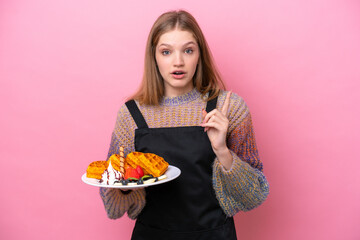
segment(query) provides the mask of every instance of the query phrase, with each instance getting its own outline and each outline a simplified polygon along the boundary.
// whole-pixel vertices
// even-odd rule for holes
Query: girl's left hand
[[[215,153],[217,152],[221,152],[227,149],[226,141],[226,137],[229,124],[229,121],[227,117],[227,114],[230,103],[231,92],[228,92],[223,106],[221,111],[215,109],[208,113],[204,109],[202,113],[203,115],[203,121],[201,125],[207,133],[213,149]]]

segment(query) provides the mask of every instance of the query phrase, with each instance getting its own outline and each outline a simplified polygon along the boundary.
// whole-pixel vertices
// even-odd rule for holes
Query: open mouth
[[[181,75],[185,73],[181,71],[175,71],[171,73],[175,75]]]

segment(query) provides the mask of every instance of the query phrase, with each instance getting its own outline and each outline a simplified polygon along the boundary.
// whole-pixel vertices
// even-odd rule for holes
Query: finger
[[[218,115],[214,115],[206,122],[201,124],[202,127],[205,127],[206,132],[209,128],[214,128],[218,130],[226,130],[228,127],[228,119],[222,116],[223,117],[216,116]]]
[[[224,102],[224,104],[221,111],[223,115],[225,115],[226,117],[230,103],[230,97],[232,93],[233,92],[229,91],[226,96],[226,98]]]
[[[208,121],[202,124],[202,125],[206,125],[207,123],[211,123],[215,122],[220,124],[223,125],[227,125],[229,121],[227,118],[222,115],[213,115]]]
[[[203,123],[204,123],[208,122],[211,117],[214,113],[214,110],[209,112],[208,114],[205,110],[203,110]],[[207,114],[204,115],[205,112]]]
[[[206,110],[202,109],[202,114],[203,120],[202,124],[204,124],[205,123],[205,119],[207,114]],[[205,133],[208,129],[208,127],[205,127],[204,130]]]
[[[213,116],[219,117],[220,119],[224,119],[225,121],[226,117],[227,116],[224,116],[221,112],[216,109],[213,110],[206,114],[206,115],[203,122],[204,123],[208,122]]]
[[[206,110],[202,109],[202,116],[203,122],[201,123],[205,123],[205,118],[207,114]]]
[[[208,129],[211,128],[219,130],[223,130],[224,129],[222,124],[221,124],[217,122],[208,122],[202,125]]]

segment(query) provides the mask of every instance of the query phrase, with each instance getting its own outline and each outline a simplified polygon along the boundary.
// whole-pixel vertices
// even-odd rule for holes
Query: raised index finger
[[[225,117],[227,114],[230,103],[230,101],[231,91],[229,91],[226,96],[226,98],[224,102],[224,104],[221,110],[222,113]]]

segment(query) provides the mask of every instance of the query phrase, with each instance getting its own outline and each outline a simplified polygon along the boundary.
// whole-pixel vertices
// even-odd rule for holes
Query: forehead
[[[176,29],[174,30],[173,30],[166,32],[160,36],[158,43],[158,46],[162,44],[171,45],[171,46],[182,45],[191,42],[197,43],[195,38],[194,37],[192,32],[181,30]]]

